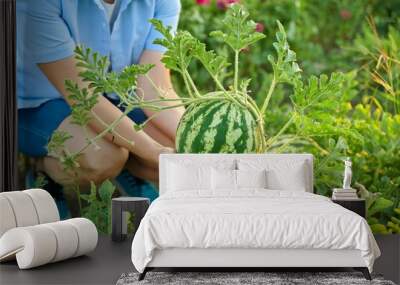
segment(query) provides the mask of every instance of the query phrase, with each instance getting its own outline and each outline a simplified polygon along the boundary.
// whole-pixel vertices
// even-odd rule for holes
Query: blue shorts
[[[58,98],[46,102],[38,107],[34,108],[18,109],[18,144],[20,152],[33,157],[42,157],[47,155],[47,145],[53,133],[59,126],[71,113],[70,107],[63,98]],[[131,111],[128,115],[135,123],[139,124],[144,122],[147,118],[143,110],[138,108]],[[118,106],[119,100],[104,97],[124,111],[124,107]]]

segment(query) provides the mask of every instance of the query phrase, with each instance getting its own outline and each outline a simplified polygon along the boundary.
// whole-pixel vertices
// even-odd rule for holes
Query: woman
[[[162,37],[147,20],[157,18],[176,30],[180,9],[180,0],[18,0],[17,5],[17,68],[19,116],[19,145],[22,152],[37,158],[37,167],[55,181],[64,185],[71,183],[73,179],[69,174],[64,172],[58,159],[48,155],[46,146],[54,130],[66,131],[74,136],[66,144],[67,149],[73,152],[81,148],[85,143],[86,134],[80,127],[71,123],[68,93],[64,85],[65,80],[75,81],[82,88],[87,87],[87,83],[83,82],[78,75],[80,71],[74,57],[74,48],[79,44],[105,55],[109,56],[112,70],[118,72],[126,66],[137,63],[156,65],[148,74],[160,89],[168,90],[168,97],[177,98],[171,84],[169,72],[161,62],[163,47],[153,44],[154,39]],[[91,181],[97,183],[116,176],[125,168],[133,175],[151,181],[158,181],[158,157],[160,153],[173,151],[176,129],[184,109],[174,109],[163,112],[148,124],[143,131],[134,131],[133,122],[142,123],[153,112],[137,109],[124,118],[115,130],[118,134],[135,143],[131,145],[117,136],[109,134],[98,142],[100,148],[88,147],[79,159],[80,184],[86,184]],[[100,96],[93,110],[103,122],[110,123],[120,116],[122,111],[117,107],[119,100],[111,95]],[[145,78],[138,78],[138,90],[142,90],[145,100],[155,99],[159,94]],[[93,117],[89,125],[89,136],[95,136],[104,129],[104,125]]]

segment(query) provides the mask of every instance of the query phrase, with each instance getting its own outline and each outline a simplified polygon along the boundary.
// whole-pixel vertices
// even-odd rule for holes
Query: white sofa
[[[47,191],[40,189],[29,189],[31,190],[20,191],[4,192],[0,193],[0,262],[16,259],[20,269],[27,269],[62,260],[86,254],[94,249],[97,244],[98,235],[96,227],[90,220],[83,218],[76,218],[63,221],[60,221],[59,214],[55,203],[53,199]]]

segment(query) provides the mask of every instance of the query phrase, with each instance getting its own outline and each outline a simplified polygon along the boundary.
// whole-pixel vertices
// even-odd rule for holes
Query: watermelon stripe
[[[213,128],[206,131],[204,134],[203,140],[204,144],[204,149],[200,152],[205,153],[210,153],[215,143],[215,138],[217,134],[217,129]]]
[[[184,131],[182,138],[184,138],[185,143],[182,150],[186,153],[195,151],[195,153],[199,151],[191,148],[196,138],[201,132],[201,127],[204,126],[204,120],[211,112],[216,111],[223,105],[223,102],[208,102],[196,108],[188,114],[192,114],[191,119],[184,127],[183,125]]]
[[[254,127],[255,126],[251,123],[254,122],[254,121],[249,111],[245,113],[245,117],[246,129],[248,130],[252,130]],[[249,135],[246,144],[247,144],[246,147],[248,149],[253,149],[254,143],[254,137],[253,135]],[[251,133],[254,134],[254,132]]]
[[[226,146],[225,142],[226,140],[226,136],[228,129],[226,125],[227,121],[225,115],[223,122],[218,125],[216,129],[217,129],[217,133],[215,137],[215,142],[211,152],[214,153],[226,153]],[[226,108],[224,112],[225,114],[229,114],[231,106],[230,101],[229,103],[225,103]]]
[[[204,120],[201,131],[196,138],[193,145],[202,146],[201,149],[192,149],[197,152],[202,152],[206,153],[211,151],[214,145],[215,141],[215,137],[217,134],[217,130],[215,127],[222,121],[221,117],[225,111],[227,105],[222,102],[219,104],[215,104],[216,108],[213,109],[212,112],[209,112]]]
[[[246,141],[249,135],[251,135],[251,134],[247,128],[243,128],[242,125],[242,121],[244,120],[245,114],[245,110],[240,109],[240,113],[239,111],[238,114],[236,121],[235,119],[235,128],[238,128],[242,130],[242,133],[240,138],[235,142],[234,147],[236,149],[245,149],[246,147]]]
[[[238,118],[238,114],[240,114],[241,110],[242,109],[235,108],[231,108],[231,110],[228,114],[228,134],[226,138],[226,142],[228,150],[228,152],[232,153],[236,152],[235,143],[239,140],[243,133],[243,129],[239,126],[235,127]]]
[[[219,103],[214,103],[210,105],[213,107],[210,107],[209,111],[205,114],[200,131],[196,133],[196,137],[193,141],[193,146],[198,146],[201,148],[197,148],[195,147],[191,150],[197,153],[202,153],[208,151],[205,149],[212,149],[214,142],[215,134],[213,138],[208,138],[208,142],[204,140],[205,132],[210,129],[210,125],[213,123],[213,119],[217,113],[219,113],[224,109],[225,105],[223,102],[217,102]],[[209,136],[212,134],[210,133],[207,135]],[[212,139],[212,143],[211,145],[211,141]]]
[[[184,114],[179,124],[177,132],[176,141],[176,148],[178,152],[184,152],[183,145],[179,144],[177,143],[181,141],[186,141],[187,134],[191,129],[190,127],[193,123],[194,125],[195,117],[198,113],[200,114],[204,112],[207,108],[209,108],[208,104],[199,104],[197,105],[193,105],[189,106],[189,107]]]

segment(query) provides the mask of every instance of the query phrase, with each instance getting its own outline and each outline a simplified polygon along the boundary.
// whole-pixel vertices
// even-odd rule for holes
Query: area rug
[[[134,285],[138,284],[142,285],[151,284],[164,285],[162,284],[176,285],[197,284],[228,285],[266,284],[267,285],[296,285],[300,284],[349,285],[367,284],[372,285],[396,285],[393,282],[385,280],[380,276],[373,275],[373,281],[366,280],[360,272],[320,272],[316,273],[312,272],[148,272],[144,280],[138,282],[138,273],[132,273],[122,274],[116,285]]]

